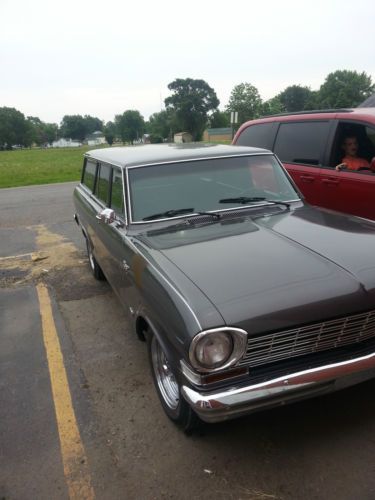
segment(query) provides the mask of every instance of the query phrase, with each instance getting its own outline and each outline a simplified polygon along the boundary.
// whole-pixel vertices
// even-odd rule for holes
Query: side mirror
[[[109,208],[105,208],[107,209],[104,209],[96,215],[96,218],[101,222],[106,223],[104,224],[109,224],[115,221],[116,219],[115,211]]]

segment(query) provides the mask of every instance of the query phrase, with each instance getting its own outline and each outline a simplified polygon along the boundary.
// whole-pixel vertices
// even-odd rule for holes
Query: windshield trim
[[[242,204],[238,206],[224,209],[216,210],[212,211],[213,215],[215,213],[226,213],[234,211],[243,210],[248,210],[253,208],[266,207],[274,206],[278,202],[276,201],[269,202],[265,201],[260,203],[244,205]],[[193,216],[197,216],[201,215],[197,212],[192,212],[190,213],[172,217],[162,218],[146,221],[135,221],[131,220],[131,224],[137,225],[148,224],[156,222],[161,222],[172,221],[178,219],[185,219]],[[286,203],[290,203],[303,201],[299,198],[291,200],[282,200],[279,204]],[[211,211],[207,211],[207,214],[211,212]]]
[[[199,214],[195,212],[166,218],[160,218],[149,221],[137,221],[133,220],[133,215],[130,190],[129,173],[130,170],[146,167],[170,164],[194,162],[219,159],[261,156],[270,156],[274,158],[281,167],[285,175],[286,173],[285,169],[276,156],[271,152],[263,152],[259,153],[235,154],[196,158],[166,161],[164,162],[155,162],[131,166],[125,166],[126,184],[126,188],[128,201],[129,217],[129,224],[140,225],[151,224],[161,222],[172,221],[178,219],[185,219]],[[272,204],[265,200],[264,201],[257,203],[245,205],[241,204],[239,206],[214,210],[206,212],[216,213],[229,212],[264,206],[269,206]],[[280,200],[286,203],[302,201],[301,197],[290,200]],[[294,184],[288,175],[286,175],[294,190],[296,189]],[[299,194],[297,190],[297,195]]]

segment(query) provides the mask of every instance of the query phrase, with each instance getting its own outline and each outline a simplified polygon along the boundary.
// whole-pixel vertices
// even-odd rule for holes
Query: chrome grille
[[[337,348],[359,343],[375,337],[375,311],[370,311],[372,312],[360,314],[307,326],[265,335],[253,336],[248,336],[247,351],[244,357],[240,363],[242,365],[255,366],[284,360],[305,355]]]

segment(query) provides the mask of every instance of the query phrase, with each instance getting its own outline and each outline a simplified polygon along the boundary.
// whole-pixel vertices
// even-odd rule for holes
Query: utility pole
[[[230,124],[231,122],[231,129],[232,141],[234,137],[234,125],[238,123],[238,112],[236,111],[231,111]]]

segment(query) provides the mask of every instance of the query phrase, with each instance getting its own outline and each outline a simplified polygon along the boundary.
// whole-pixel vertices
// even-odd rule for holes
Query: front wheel
[[[183,398],[180,389],[180,385],[171,367],[167,357],[163,349],[155,335],[149,333],[148,338],[148,349],[153,379],[159,398],[168,417],[178,425],[187,433],[197,427],[200,420]]]

